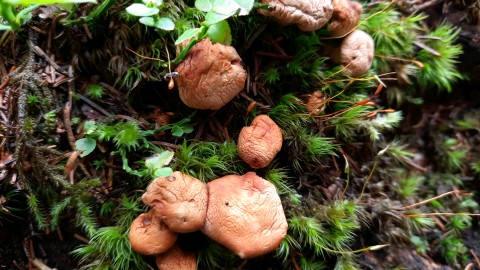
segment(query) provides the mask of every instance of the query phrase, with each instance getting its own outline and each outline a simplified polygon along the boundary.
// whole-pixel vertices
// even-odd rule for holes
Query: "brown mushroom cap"
[[[357,26],[362,14],[362,8],[361,4],[355,1],[345,0],[333,0],[334,9],[331,22],[327,29],[328,29],[332,36],[339,37],[344,36]]]
[[[177,239],[177,234],[169,230],[165,224],[159,219],[154,216],[152,211],[141,214],[132,222],[129,233],[129,239],[132,249],[138,253],[145,255],[155,255],[164,252],[172,247],[175,243]]]
[[[206,216],[208,196],[206,184],[200,180],[177,171],[167,177],[160,177],[155,179],[148,187],[142,198],[144,203],[153,208],[155,215],[165,223],[171,231],[185,233],[200,230],[204,225]]]
[[[209,200],[207,212],[207,218],[203,232],[208,236],[231,250],[243,258],[250,258],[262,255],[272,251],[277,248],[287,233],[288,226],[280,199],[273,184],[256,175],[253,171],[242,176],[236,175],[229,175],[212,181],[208,183],[209,195]]]
[[[283,140],[281,130],[275,122],[271,118],[266,115],[260,115],[254,118],[250,126],[243,127],[239,134],[238,143],[238,150],[239,156],[253,168],[261,168],[265,167],[271,163],[275,156],[281,149]]]
[[[178,245],[175,245],[166,252],[156,256],[156,263],[159,270],[197,270],[198,268],[195,254],[191,253],[184,252]]]
[[[244,87],[247,74],[241,63],[241,58],[233,47],[224,45],[218,43],[212,44],[211,40],[205,39],[194,46],[189,52],[183,62],[178,65],[176,70],[180,75],[176,80],[178,87],[181,100],[189,107],[197,109],[205,109],[218,110],[235,97]]]
[[[260,13],[266,16],[272,17],[275,21],[282,25],[286,25],[297,24],[298,28],[303,31],[314,31],[323,27],[332,16],[333,10],[333,6],[331,0],[306,0],[302,1],[296,0],[262,0],[262,4],[267,4],[273,7],[271,10],[259,9]]]
[[[370,35],[360,30],[355,30],[345,37],[342,41],[340,46],[333,49],[330,55],[333,62],[344,67],[349,75],[356,77],[361,75],[368,71],[372,65],[374,53],[374,41]]]

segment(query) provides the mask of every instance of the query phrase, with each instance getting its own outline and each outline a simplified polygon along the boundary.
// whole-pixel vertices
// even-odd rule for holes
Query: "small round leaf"
[[[84,157],[91,153],[94,150],[96,146],[96,141],[90,138],[84,138],[77,140],[75,143],[76,149],[80,151],[84,151],[80,154],[80,157]]]
[[[126,8],[126,10],[127,12],[132,15],[141,17],[146,16],[151,16],[157,14],[158,14],[159,10],[158,8],[152,7],[148,7],[143,4],[135,3]]]

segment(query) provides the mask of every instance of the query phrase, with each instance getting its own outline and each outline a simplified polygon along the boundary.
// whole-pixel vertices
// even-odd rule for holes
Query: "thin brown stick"
[[[454,191],[447,192],[443,194],[437,196],[420,202],[405,206],[395,209],[398,210],[404,210],[412,208],[429,202],[435,200],[439,199],[448,195],[454,194],[458,194],[463,192],[459,190],[452,190]]]
[[[478,256],[473,249],[470,249],[470,252],[475,259],[475,260],[477,264],[479,268],[480,266],[480,260]]]
[[[412,214],[402,215],[405,217],[422,217],[439,216],[457,216],[461,215],[470,216],[480,216],[480,214],[468,213],[457,213],[444,212],[440,213],[428,213]]]

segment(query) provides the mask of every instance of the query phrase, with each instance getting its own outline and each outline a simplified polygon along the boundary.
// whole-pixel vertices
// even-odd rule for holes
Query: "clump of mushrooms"
[[[242,65],[240,57],[233,46],[228,46],[218,43],[213,43],[208,39],[204,39],[195,45],[188,53],[186,57],[175,69],[180,75],[176,80],[178,86],[180,97],[184,104],[194,109],[211,110],[218,110],[234,98],[244,87],[247,75],[247,73]]]
[[[262,255],[272,251],[278,247],[287,233],[288,226],[283,209],[280,198],[273,184],[251,172],[244,175],[228,175],[205,184],[199,180],[177,171],[170,176],[157,178],[150,184],[142,197],[143,201],[152,208],[148,212],[140,215],[131,225],[129,239],[133,250],[143,255],[155,255],[158,269],[197,269],[195,255],[183,251],[176,245],[177,233],[200,230],[209,237],[230,249],[242,258],[250,258]]]
[[[326,53],[334,63],[343,67],[348,75],[355,77],[362,75],[369,70],[372,64],[374,55],[374,42],[371,36],[363,31],[359,30],[355,30],[342,39],[339,46],[331,46],[327,48]]]
[[[333,6],[331,0],[309,0],[305,1],[293,0],[262,0],[262,4],[267,4],[271,7],[267,10],[260,8],[259,12],[264,15],[270,17],[281,25],[289,25],[296,24],[301,31],[314,31],[323,27],[332,16],[333,10]]]
[[[244,175],[230,175],[208,182],[209,198],[206,222],[202,232],[211,238],[233,251],[242,258],[250,258],[262,255],[272,251],[277,248],[287,233],[288,226],[280,199],[273,184],[258,176],[253,172],[249,172]]]
[[[272,119],[266,115],[259,115],[253,119],[251,125],[243,128],[240,132],[238,140],[238,153],[241,158],[253,168],[262,168],[268,166],[281,149],[283,140],[281,130],[277,124]]]

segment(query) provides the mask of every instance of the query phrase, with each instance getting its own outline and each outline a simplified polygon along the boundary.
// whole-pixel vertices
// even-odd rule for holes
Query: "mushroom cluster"
[[[131,225],[129,236],[132,249],[143,255],[155,255],[158,269],[197,269],[195,254],[184,252],[176,243],[178,233],[190,232],[200,230],[206,235],[228,248],[243,258],[250,258],[262,255],[272,251],[278,247],[286,234],[288,226],[280,199],[273,184],[251,172],[241,175],[228,175],[205,184],[201,181],[193,177],[177,171],[170,176],[157,178],[153,180],[142,197],[143,202],[151,207],[149,211],[138,216]]]
[[[325,54],[331,58],[332,62],[343,67],[346,74],[354,77],[362,75],[369,70],[372,64],[374,53],[374,43],[372,38],[364,32],[359,30],[355,30],[360,20],[362,12],[362,7],[360,3],[352,0],[300,0],[296,1],[292,0],[262,0],[262,4],[268,4],[270,8],[258,11],[262,14],[270,17],[277,22],[282,25],[296,24],[301,31],[314,31],[319,29],[328,23],[327,29],[333,38],[340,38],[340,45],[327,46]]]
[[[208,39],[204,39],[194,46],[188,53],[185,59],[175,69],[180,75],[176,80],[178,86],[180,98],[185,105],[195,109],[208,110],[218,110],[234,98],[244,87],[247,74],[241,63],[241,59],[234,47],[212,42]]]

